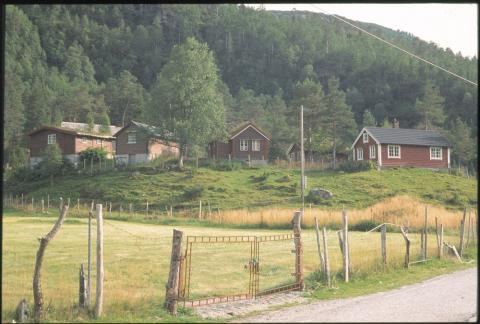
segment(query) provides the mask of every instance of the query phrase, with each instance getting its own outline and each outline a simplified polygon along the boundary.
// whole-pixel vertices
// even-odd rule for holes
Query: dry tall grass
[[[414,198],[407,196],[397,196],[376,204],[370,208],[359,210],[347,210],[348,214],[349,224],[354,225],[361,221],[368,220],[376,221],[381,223],[386,222],[398,224],[415,228],[422,228],[424,223],[425,204]],[[270,208],[256,211],[250,211],[246,209],[224,211],[220,213],[214,213],[206,218],[216,223],[229,224],[246,224],[285,225],[290,224],[293,214],[296,209],[288,208]],[[441,207],[428,205],[428,226],[435,227],[435,217],[438,217],[438,225],[443,224],[445,229],[459,229],[460,223],[463,213],[462,211],[451,211]],[[314,216],[318,218],[320,226],[327,225],[341,225],[341,211],[323,210],[319,208],[310,207],[307,203],[303,223],[308,226],[313,226],[314,222]],[[476,218],[476,211],[471,211],[471,215]]]

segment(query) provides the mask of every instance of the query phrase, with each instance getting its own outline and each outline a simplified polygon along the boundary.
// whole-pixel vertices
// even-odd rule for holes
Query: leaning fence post
[[[317,243],[317,247],[319,258],[320,264],[320,268],[323,270],[321,271],[325,271],[325,262],[324,257],[322,254],[320,243],[320,236],[319,232],[318,223],[317,217],[314,218],[315,222],[315,227]]]
[[[295,266],[296,282],[299,286],[299,289],[302,290],[304,289],[304,285],[303,262],[303,250],[301,238],[301,221],[302,211],[295,211],[293,219],[293,224],[294,240],[296,255],[295,262]]]
[[[440,258],[441,256],[440,247],[441,249],[440,240],[438,226],[438,217],[435,217],[435,229],[436,237],[437,247],[438,257]]]
[[[46,248],[48,244],[54,237],[59,230],[66,216],[69,206],[67,205],[62,207],[59,217],[57,221],[49,233],[39,239],[40,245],[36,255],[35,267],[33,281],[34,307],[34,322],[39,323],[41,319],[43,310],[43,295],[41,285],[41,268],[43,260],[44,253]]]
[[[328,255],[327,236],[326,229],[327,228],[323,227],[323,233],[322,231],[323,237],[323,242],[325,261],[325,273],[327,280],[327,285],[330,289],[331,286],[330,273],[329,259]]]
[[[387,260],[386,241],[386,224],[383,224],[381,228],[381,247],[382,257],[382,261],[385,266],[387,265]]]
[[[90,209],[88,212],[88,258],[87,263],[88,261],[87,268],[87,272],[88,270],[87,277],[87,298],[86,302],[87,306],[90,306],[91,296],[91,220],[93,216],[93,201],[92,199],[92,204]]]
[[[463,257],[464,244],[465,228],[466,210],[466,206],[464,209],[463,218],[461,221],[460,238],[460,242],[459,253],[460,257]]]
[[[103,215],[102,204],[96,204],[97,224],[97,265],[96,263],[97,269],[97,275],[96,294],[95,317],[101,316],[103,307],[103,281],[104,277],[103,258]]]
[[[177,313],[178,286],[179,284],[179,274],[181,258],[181,247],[183,232],[175,229],[173,231],[172,245],[172,249],[169,275],[166,290],[165,307],[171,314],[176,315]]]
[[[349,257],[348,236],[348,218],[347,213],[345,209],[342,210],[343,226],[343,252],[344,252],[343,256],[344,276],[345,282],[349,282]]]
[[[400,228],[401,232],[406,244],[406,249],[405,258],[404,267],[408,269],[409,268],[410,248],[410,240],[407,235],[402,225]]]

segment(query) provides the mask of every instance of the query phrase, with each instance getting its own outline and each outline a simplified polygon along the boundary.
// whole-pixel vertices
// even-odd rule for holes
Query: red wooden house
[[[73,164],[77,164],[79,160],[79,153],[84,150],[90,147],[97,147],[105,149],[109,158],[113,156],[115,151],[115,139],[112,135],[120,128],[115,126],[109,126],[107,133],[101,133],[101,125],[94,125],[91,130],[87,124],[83,123],[62,122],[60,127],[47,126],[43,126],[29,133],[29,149],[30,165],[33,166],[41,161],[41,157],[48,145],[57,144],[61,151],[63,156],[70,160]]]
[[[364,127],[361,131],[352,145],[353,155],[354,160],[358,161],[365,160],[371,160],[376,161],[379,168],[390,167],[419,167],[437,169],[450,168],[450,158],[451,146],[447,140],[437,131],[429,131],[414,129],[390,128]]]
[[[228,142],[215,141],[209,144],[208,149],[209,157],[217,159],[224,159],[241,160],[245,161],[249,160],[253,163],[263,164],[267,162],[269,154],[269,148],[270,140],[268,135],[256,125],[252,122],[248,121],[236,127],[229,132]]]

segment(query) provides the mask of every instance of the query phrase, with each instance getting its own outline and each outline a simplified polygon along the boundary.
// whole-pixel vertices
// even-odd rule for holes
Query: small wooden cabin
[[[227,159],[247,161],[249,160],[253,163],[262,164],[266,164],[268,160],[270,140],[269,136],[261,129],[251,121],[248,121],[236,127],[229,132],[228,142],[215,141],[209,144],[208,148],[209,156],[216,159]]]
[[[178,157],[180,152],[178,143],[171,140],[172,134],[167,131],[163,131],[156,127],[134,121],[130,121],[128,124],[115,133],[116,143],[116,163],[120,165],[132,164],[146,162],[150,161],[160,155]]]

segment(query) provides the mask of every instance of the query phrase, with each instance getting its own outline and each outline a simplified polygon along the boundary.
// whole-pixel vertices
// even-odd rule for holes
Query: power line
[[[476,86],[478,86],[478,84],[448,70],[416,55],[398,46],[379,37],[369,32],[364,29],[353,24],[333,14],[328,13],[314,4],[309,4],[319,10],[323,13],[331,16],[357,29],[391,46],[404,52],[413,57],[442,70],[460,79]]]

